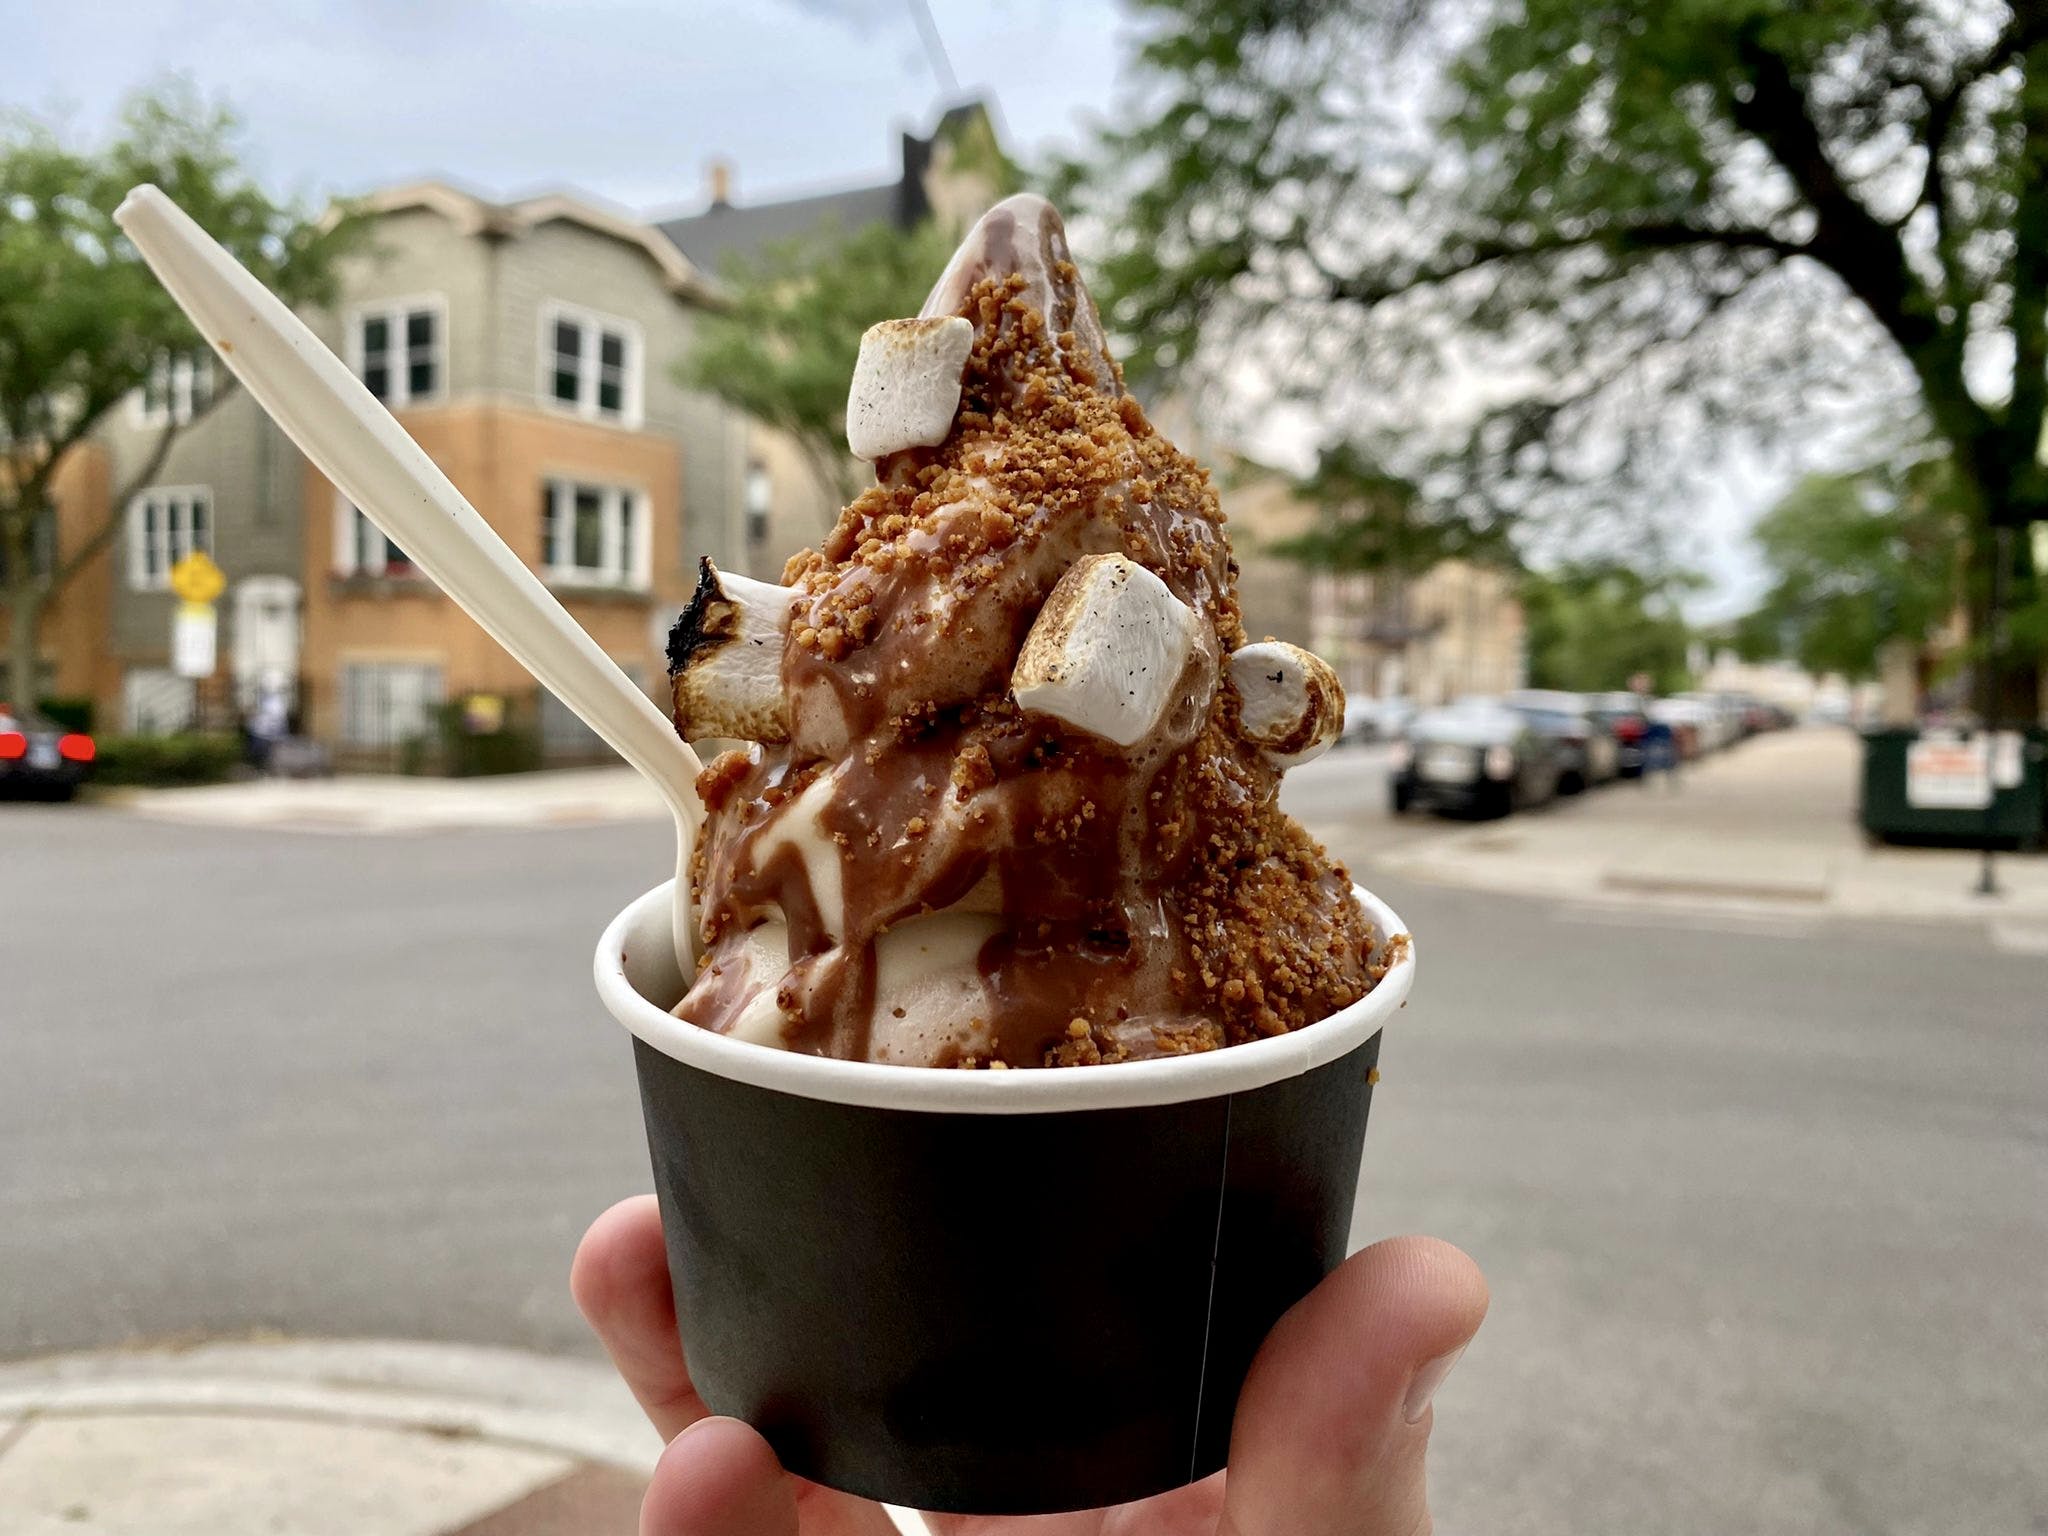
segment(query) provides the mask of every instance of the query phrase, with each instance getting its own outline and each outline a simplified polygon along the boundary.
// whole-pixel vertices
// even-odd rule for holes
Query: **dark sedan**
[[[90,774],[97,750],[91,735],[66,730],[40,717],[0,705],[0,795],[34,798],[69,800]]]
[[[1392,764],[1391,804],[1397,814],[1416,806],[1495,817],[1551,800],[1557,793],[1561,767],[1556,747],[1517,713],[1492,702],[1469,701],[1417,715]]]

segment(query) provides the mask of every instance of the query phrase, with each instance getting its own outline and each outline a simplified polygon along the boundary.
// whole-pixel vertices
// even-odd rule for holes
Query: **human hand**
[[[1111,1509],[1041,1517],[926,1516],[937,1536],[1340,1536],[1420,1536],[1430,1530],[1423,1458],[1433,1419],[1428,1401],[1485,1316],[1488,1290],[1474,1263],[1457,1249],[1431,1238],[1385,1240],[1351,1257],[1278,1322],[1256,1358],[1236,1409],[1228,1471],[1161,1496]],[[594,1222],[579,1248],[571,1275],[571,1292],[667,1445],[642,1509],[641,1536],[894,1536],[896,1528],[880,1505],[789,1476],[761,1436],[740,1420],[711,1416],[691,1384],[679,1342],[664,1242],[654,1197],[644,1196],[617,1205]]]

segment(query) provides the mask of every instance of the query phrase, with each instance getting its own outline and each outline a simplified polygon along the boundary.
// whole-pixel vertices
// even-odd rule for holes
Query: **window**
[[[443,669],[436,663],[392,662],[356,663],[341,666],[341,739],[347,747],[389,748],[432,733],[435,711],[444,700]]]
[[[542,314],[542,396],[559,407],[596,419],[636,425],[640,418],[640,345],[637,333],[628,323],[556,303],[544,306]]]
[[[337,575],[410,578],[420,574],[408,555],[364,514],[344,497],[337,496],[335,506],[333,567]]]
[[[635,490],[553,479],[543,482],[543,563],[550,579],[571,583],[641,588],[648,582],[650,526],[645,494]]]
[[[437,297],[396,301],[355,311],[351,322],[350,341],[353,365],[371,394],[388,405],[397,406],[431,399],[443,393],[445,378],[445,303]]]
[[[140,494],[128,506],[128,557],[130,586],[136,590],[167,590],[170,568],[194,550],[214,553],[210,491],[201,487],[151,489]]]
[[[137,420],[145,428],[187,423],[211,401],[215,389],[212,358],[204,353],[165,353],[159,354],[137,398]]]
[[[748,465],[745,482],[746,539],[751,547],[765,545],[768,540],[772,499],[772,482],[767,466],[758,459]]]

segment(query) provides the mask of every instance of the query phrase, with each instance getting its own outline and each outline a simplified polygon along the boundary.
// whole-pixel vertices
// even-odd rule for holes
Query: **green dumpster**
[[[1925,731],[1915,728],[1879,728],[1863,731],[1864,752],[1860,810],[1861,826],[1874,838],[1889,842],[2039,849],[2048,830],[2048,731],[2009,732]]]

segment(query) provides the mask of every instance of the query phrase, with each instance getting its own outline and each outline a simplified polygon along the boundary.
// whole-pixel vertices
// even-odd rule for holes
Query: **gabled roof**
[[[927,137],[904,132],[900,136],[900,170],[894,180],[745,206],[716,201],[698,214],[660,219],[655,226],[703,271],[716,275],[729,257],[750,258],[775,244],[816,238],[831,231],[846,236],[880,223],[909,230],[930,214],[925,178],[938,144],[990,114],[989,104],[972,98],[947,108]]]
[[[720,203],[697,215],[664,220],[655,227],[701,270],[717,273],[729,256],[751,257],[774,244],[812,237],[833,226],[841,234],[851,234],[878,223],[903,224],[901,181],[742,207]]]
[[[517,235],[554,221],[572,223],[641,250],[656,265],[670,291],[683,298],[709,303],[718,301],[716,284],[673,242],[663,237],[651,226],[567,193],[550,193],[508,203],[493,203],[441,181],[424,181],[374,191],[358,201],[368,211],[384,213],[423,208],[443,215],[465,234]]]

